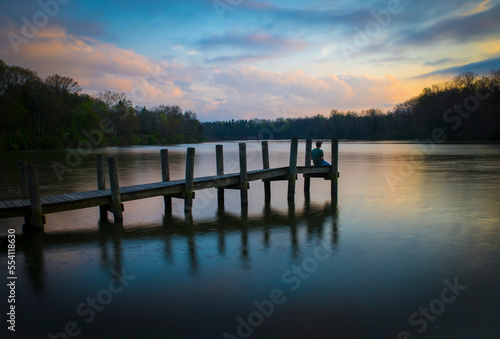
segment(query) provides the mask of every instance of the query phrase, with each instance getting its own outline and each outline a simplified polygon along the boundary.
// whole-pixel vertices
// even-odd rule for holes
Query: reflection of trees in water
[[[135,227],[129,230],[125,230],[122,223],[99,222],[99,232],[91,232],[43,233],[18,236],[19,251],[24,251],[26,258],[26,268],[36,290],[43,289],[44,283],[44,249],[55,244],[70,244],[97,243],[100,250],[100,264],[102,269],[107,272],[115,271],[121,272],[124,264],[122,253],[123,239],[159,238],[164,239],[165,260],[170,265],[174,265],[179,253],[172,244],[172,238],[185,238],[187,242],[189,270],[189,274],[194,275],[199,274],[200,264],[197,252],[196,235],[201,234],[213,233],[217,235],[217,252],[219,256],[224,257],[228,255],[226,248],[226,237],[240,231],[241,237],[239,256],[242,269],[250,269],[252,247],[249,243],[249,232],[255,233],[260,230],[263,234],[262,243],[264,248],[269,249],[272,245],[272,235],[273,229],[289,228],[291,254],[294,259],[300,257],[300,238],[301,230],[306,230],[306,243],[319,242],[330,232],[332,249],[336,246],[338,241],[338,207],[330,202],[326,202],[322,205],[318,204],[311,204],[307,198],[302,210],[298,212],[293,202],[288,205],[287,213],[273,209],[269,203],[265,204],[262,215],[256,216],[248,216],[248,210],[244,208],[239,216],[226,212],[222,209],[218,210],[215,221],[205,222],[194,222],[191,214],[182,219],[171,215],[165,215],[161,226],[151,227]]]

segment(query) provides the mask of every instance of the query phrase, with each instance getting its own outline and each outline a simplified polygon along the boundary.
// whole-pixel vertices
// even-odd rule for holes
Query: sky
[[[201,121],[312,116],[319,114],[328,115],[332,109],[344,111],[367,109],[373,107],[385,110],[418,94],[427,86],[450,80],[460,73],[468,71],[483,73],[500,68],[500,0],[471,1],[459,0],[434,1],[426,0],[320,0],[304,1],[206,0],[144,1],[122,0],[0,0],[0,58],[8,64],[29,68],[43,77],[56,73],[76,79],[85,93],[94,94],[102,90],[124,92],[133,103],[140,106],[179,105],[182,109],[195,111]]]

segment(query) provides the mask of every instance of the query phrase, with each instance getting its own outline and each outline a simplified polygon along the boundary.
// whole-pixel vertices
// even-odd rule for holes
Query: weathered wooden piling
[[[110,181],[111,195],[112,204],[111,205],[111,210],[114,216],[114,220],[123,220],[123,209],[122,211],[123,206],[121,200],[120,190],[118,176],[117,172],[116,159],[113,157],[107,159],[109,176]]]
[[[247,167],[246,148],[246,144],[244,143],[239,143],[239,153],[240,175],[240,188],[241,204],[243,205],[247,205],[248,203],[248,186]]]
[[[28,188],[26,171],[27,161],[18,161],[18,169],[20,180],[20,184],[22,199],[29,199],[29,192]]]
[[[331,141],[331,171],[330,175],[331,183],[331,194],[332,198],[337,199],[338,195],[338,176],[339,178],[338,169],[338,139],[334,138]]]
[[[37,166],[28,164],[26,167],[26,173],[27,183],[29,195],[31,216],[29,225],[25,225],[27,230],[42,230],[43,232],[44,219],[41,202],[41,197],[40,195],[39,184]]]
[[[168,160],[168,149],[162,149],[161,152],[161,159],[162,181],[166,182],[170,181],[169,161]],[[172,212],[172,197],[170,196],[164,196],[164,210],[166,214],[168,214]]]
[[[297,168],[298,146],[298,139],[297,137],[293,137],[291,141],[290,156],[288,184],[288,200],[294,200],[295,192],[295,188],[297,172]]]
[[[106,190],[105,167],[104,158],[103,154],[97,154],[96,157],[97,182],[97,186],[98,190]],[[99,218],[101,222],[107,222],[108,220],[108,212],[109,206],[99,206]]]
[[[269,156],[269,152],[268,141],[262,141],[262,151],[263,169],[269,169],[270,167]],[[265,201],[270,201],[271,193],[271,182],[268,180],[264,180]]]
[[[311,158],[312,144],[312,140],[307,138],[306,142],[305,157],[305,166],[310,168],[311,164]],[[309,196],[310,192],[310,177],[306,176],[304,178],[304,192],[307,198]]]
[[[186,170],[185,175],[184,204],[184,209],[186,213],[191,213],[192,209],[193,199],[193,190],[194,170],[195,148],[187,148]]]
[[[223,145],[216,145],[216,174],[217,176],[225,174],[224,173],[224,166],[223,149]],[[224,188],[220,187],[217,190],[218,205],[219,209],[223,209],[224,207],[225,193]]]
[[[20,183],[21,195],[23,200],[29,199],[29,191],[27,182],[27,178],[26,171],[27,161],[18,161],[18,171],[20,179]],[[29,228],[31,223],[30,216],[25,214],[24,218],[25,222],[24,225],[28,228]]]

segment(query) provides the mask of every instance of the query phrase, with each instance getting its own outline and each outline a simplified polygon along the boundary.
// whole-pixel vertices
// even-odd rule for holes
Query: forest
[[[199,142],[211,140],[264,139],[287,139],[293,136],[301,138],[332,138],[362,140],[403,140],[430,139],[436,132],[451,141],[500,140],[500,70],[493,70],[487,74],[463,73],[449,81],[426,88],[417,96],[397,105],[388,112],[373,108],[359,112],[331,110],[328,116],[318,114],[313,117],[268,119],[234,120],[200,123],[195,112],[184,111],[178,106],[161,105],[153,108],[134,106],[125,94],[103,90],[92,96],[84,93],[75,79],[55,74],[50,75],[43,79],[31,70],[17,66],[9,66],[0,59],[0,150],[71,148],[86,142],[93,143],[95,148],[113,145],[162,145]],[[96,132],[100,136],[96,145]]]
[[[397,105],[388,112],[373,108],[359,112],[350,111],[344,112],[332,109],[328,117],[318,114],[312,117],[296,118],[281,118],[273,120],[260,119],[219,121],[203,123],[204,135],[210,140],[263,139],[285,139],[295,136],[302,138],[332,138],[366,140],[404,140],[429,139],[437,131],[448,140],[462,141],[481,140],[500,140],[500,70],[494,70],[482,76],[474,73],[460,74],[450,81],[424,89],[419,95]]]
[[[31,70],[16,66],[9,66],[0,59],[0,150],[63,148],[78,147],[88,141],[95,147],[103,147],[111,145],[129,145],[144,144],[153,145],[192,142],[201,142],[203,137],[203,128],[193,111],[184,111],[178,106],[160,106],[148,109],[144,107],[135,107],[125,94],[108,91],[101,91],[95,96],[84,94],[76,80],[57,74],[50,75],[43,79]]]

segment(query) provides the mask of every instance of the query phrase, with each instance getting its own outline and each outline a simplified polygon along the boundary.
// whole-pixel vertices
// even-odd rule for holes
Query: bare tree
[[[58,74],[53,74],[46,77],[45,82],[46,85],[57,93],[62,93],[66,92],[72,94],[80,92],[82,90],[77,82],[73,78],[61,76]]]
[[[103,103],[109,108],[110,108],[118,104],[119,102],[123,102],[127,106],[131,105],[131,101],[127,100],[127,95],[124,93],[113,92],[108,90],[104,91],[99,91],[95,97],[97,99]]]

